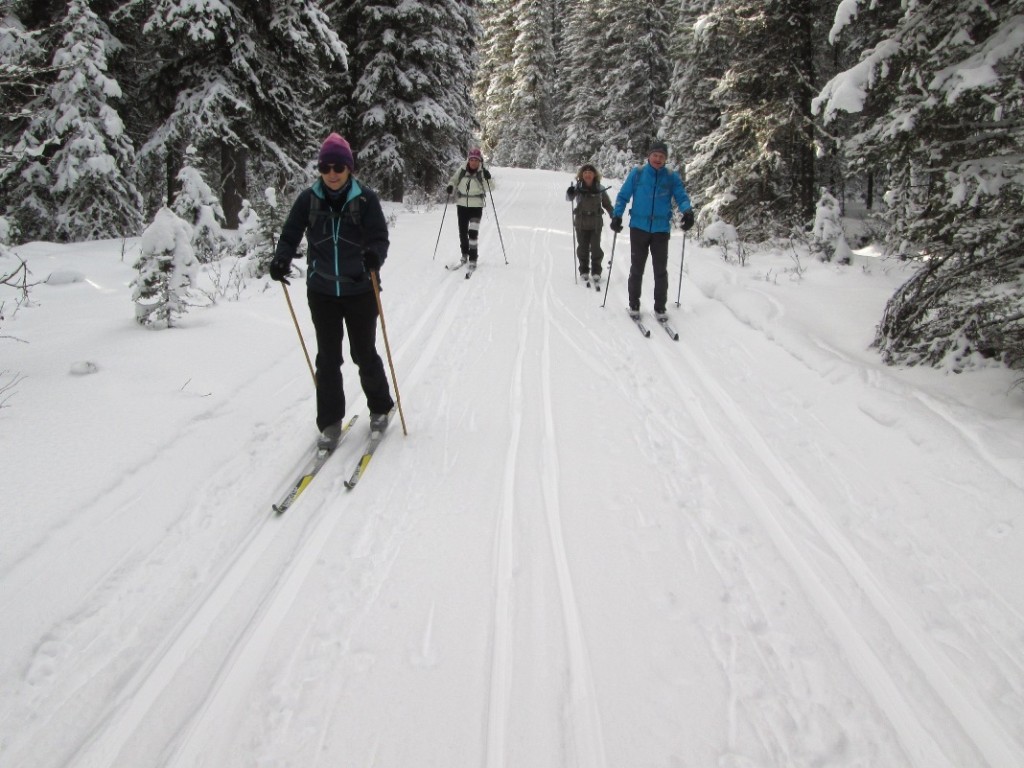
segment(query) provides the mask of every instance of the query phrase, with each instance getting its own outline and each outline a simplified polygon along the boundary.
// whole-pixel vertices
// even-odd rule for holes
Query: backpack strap
[[[314,231],[314,226],[322,205],[322,200],[315,192],[310,195],[311,200],[310,201],[308,223],[307,227],[310,231]]]
[[[341,215],[345,216],[358,227],[362,228],[364,195],[360,194],[348,201]],[[313,232],[315,224],[321,213],[326,207],[326,215],[330,217],[335,215],[330,208],[325,206],[323,199],[314,192],[311,196],[308,221],[308,229]]]

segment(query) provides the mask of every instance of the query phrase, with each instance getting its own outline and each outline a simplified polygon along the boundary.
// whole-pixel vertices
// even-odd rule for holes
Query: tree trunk
[[[807,221],[813,221],[814,217],[817,197],[816,190],[816,173],[814,119],[811,108],[812,99],[814,95],[812,87],[815,81],[815,54],[814,35],[815,3],[811,0],[805,0],[799,5],[800,41],[797,65],[800,69],[801,81],[798,86],[802,140],[799,150],[801,156],[798,165],[799,200],[802,216]]]
[[[221,203],[225,218],[225,227],[229,229],[237,229],[239,224],[239,214],[242,208],[242,201],[248,197],[246,172],[247,158],[246,149],[222,144],[221,149],[221,187],[220,191]]]

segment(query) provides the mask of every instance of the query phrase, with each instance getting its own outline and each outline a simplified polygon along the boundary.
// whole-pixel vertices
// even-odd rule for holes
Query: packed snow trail
[[[35,487],[45,500],[31,520],[10,519],[0,567],[0,606],[20,620],[5,630],[0,679],[0,764],[41,766],[453,766],[574,768],[618,766],[1023,765],[1024,591],[1016,577],[1022,485],[1019,429],[912,382],[929,378],[885,369],[855,345],[840,350],[826,333],[852,281],[881,278],[848,273],[828,297],[819,285],[777,285],[689,241],[681,308],[669,311],[679,342],[659,332],[644,340],[624,314],[629,245],[619,242],[608,297],[575,284],[565,174],[495,168],[500,184],[481,226],[479,270],[469,282],[444,270],[457,255],[454,223],[449,216],[436,260],[430,258],[442,210],[396,207],[382,294],[410,435],[389,434],[355,493],[343,490],[364,437],[355,433],[284,517],[268,509],[300,467],[314,433],[308,373],[276,291],[253,292],[190,316],[190,325],[162,335],[123,329],[124,289],[99,323],[67,292],[49,311],[68,305],[86,321],[54,325],[77,334],[59,347],[70,351],[108,336],[132,364],[123,375],[113,358],[104,386],[57,398],[41,369],[32,428],[78,423],[62,407],[108,408],[105,432],[72,434],[73,442],[97,441],[101,457],[68,488]],[[96,284],[127,285],[118,242],[82,269],[110,269]],[[350,415],[365,411],[351,362],[345,368]],[[793,324],[800,302],[814,303],[813,325]],[[669,245],[673,296],[678,272],[678,234]],[[30,371],[48,356],[29,350],[17,363]],[[89,457],[64,454],[56,443],[52,460],[71,466]],[[648,269],[642,309],[650,313],[652,284]]]

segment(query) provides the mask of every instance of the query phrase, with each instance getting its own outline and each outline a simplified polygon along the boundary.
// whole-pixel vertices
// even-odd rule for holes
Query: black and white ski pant
[[[458,205],[457,209],[458,225],[461,254],[472,262],[476,262],[478,258],[478,235],[482,214],[482,207],[472,207]]]

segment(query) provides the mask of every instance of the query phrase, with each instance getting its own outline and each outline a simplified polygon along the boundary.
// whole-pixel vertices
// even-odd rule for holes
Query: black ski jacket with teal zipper
[[[293,259],[304,234],[307,241],[307,288],[311,291],[337,297],[364,293],[372,290],[372,285],[363,265],[363,250],[372,250],[383,264],[387,256],[389,245],[387,226],[378,195],[353,177],[336,198],[332,200],[320,178],[298,195],[283,227],[275,256]]]

